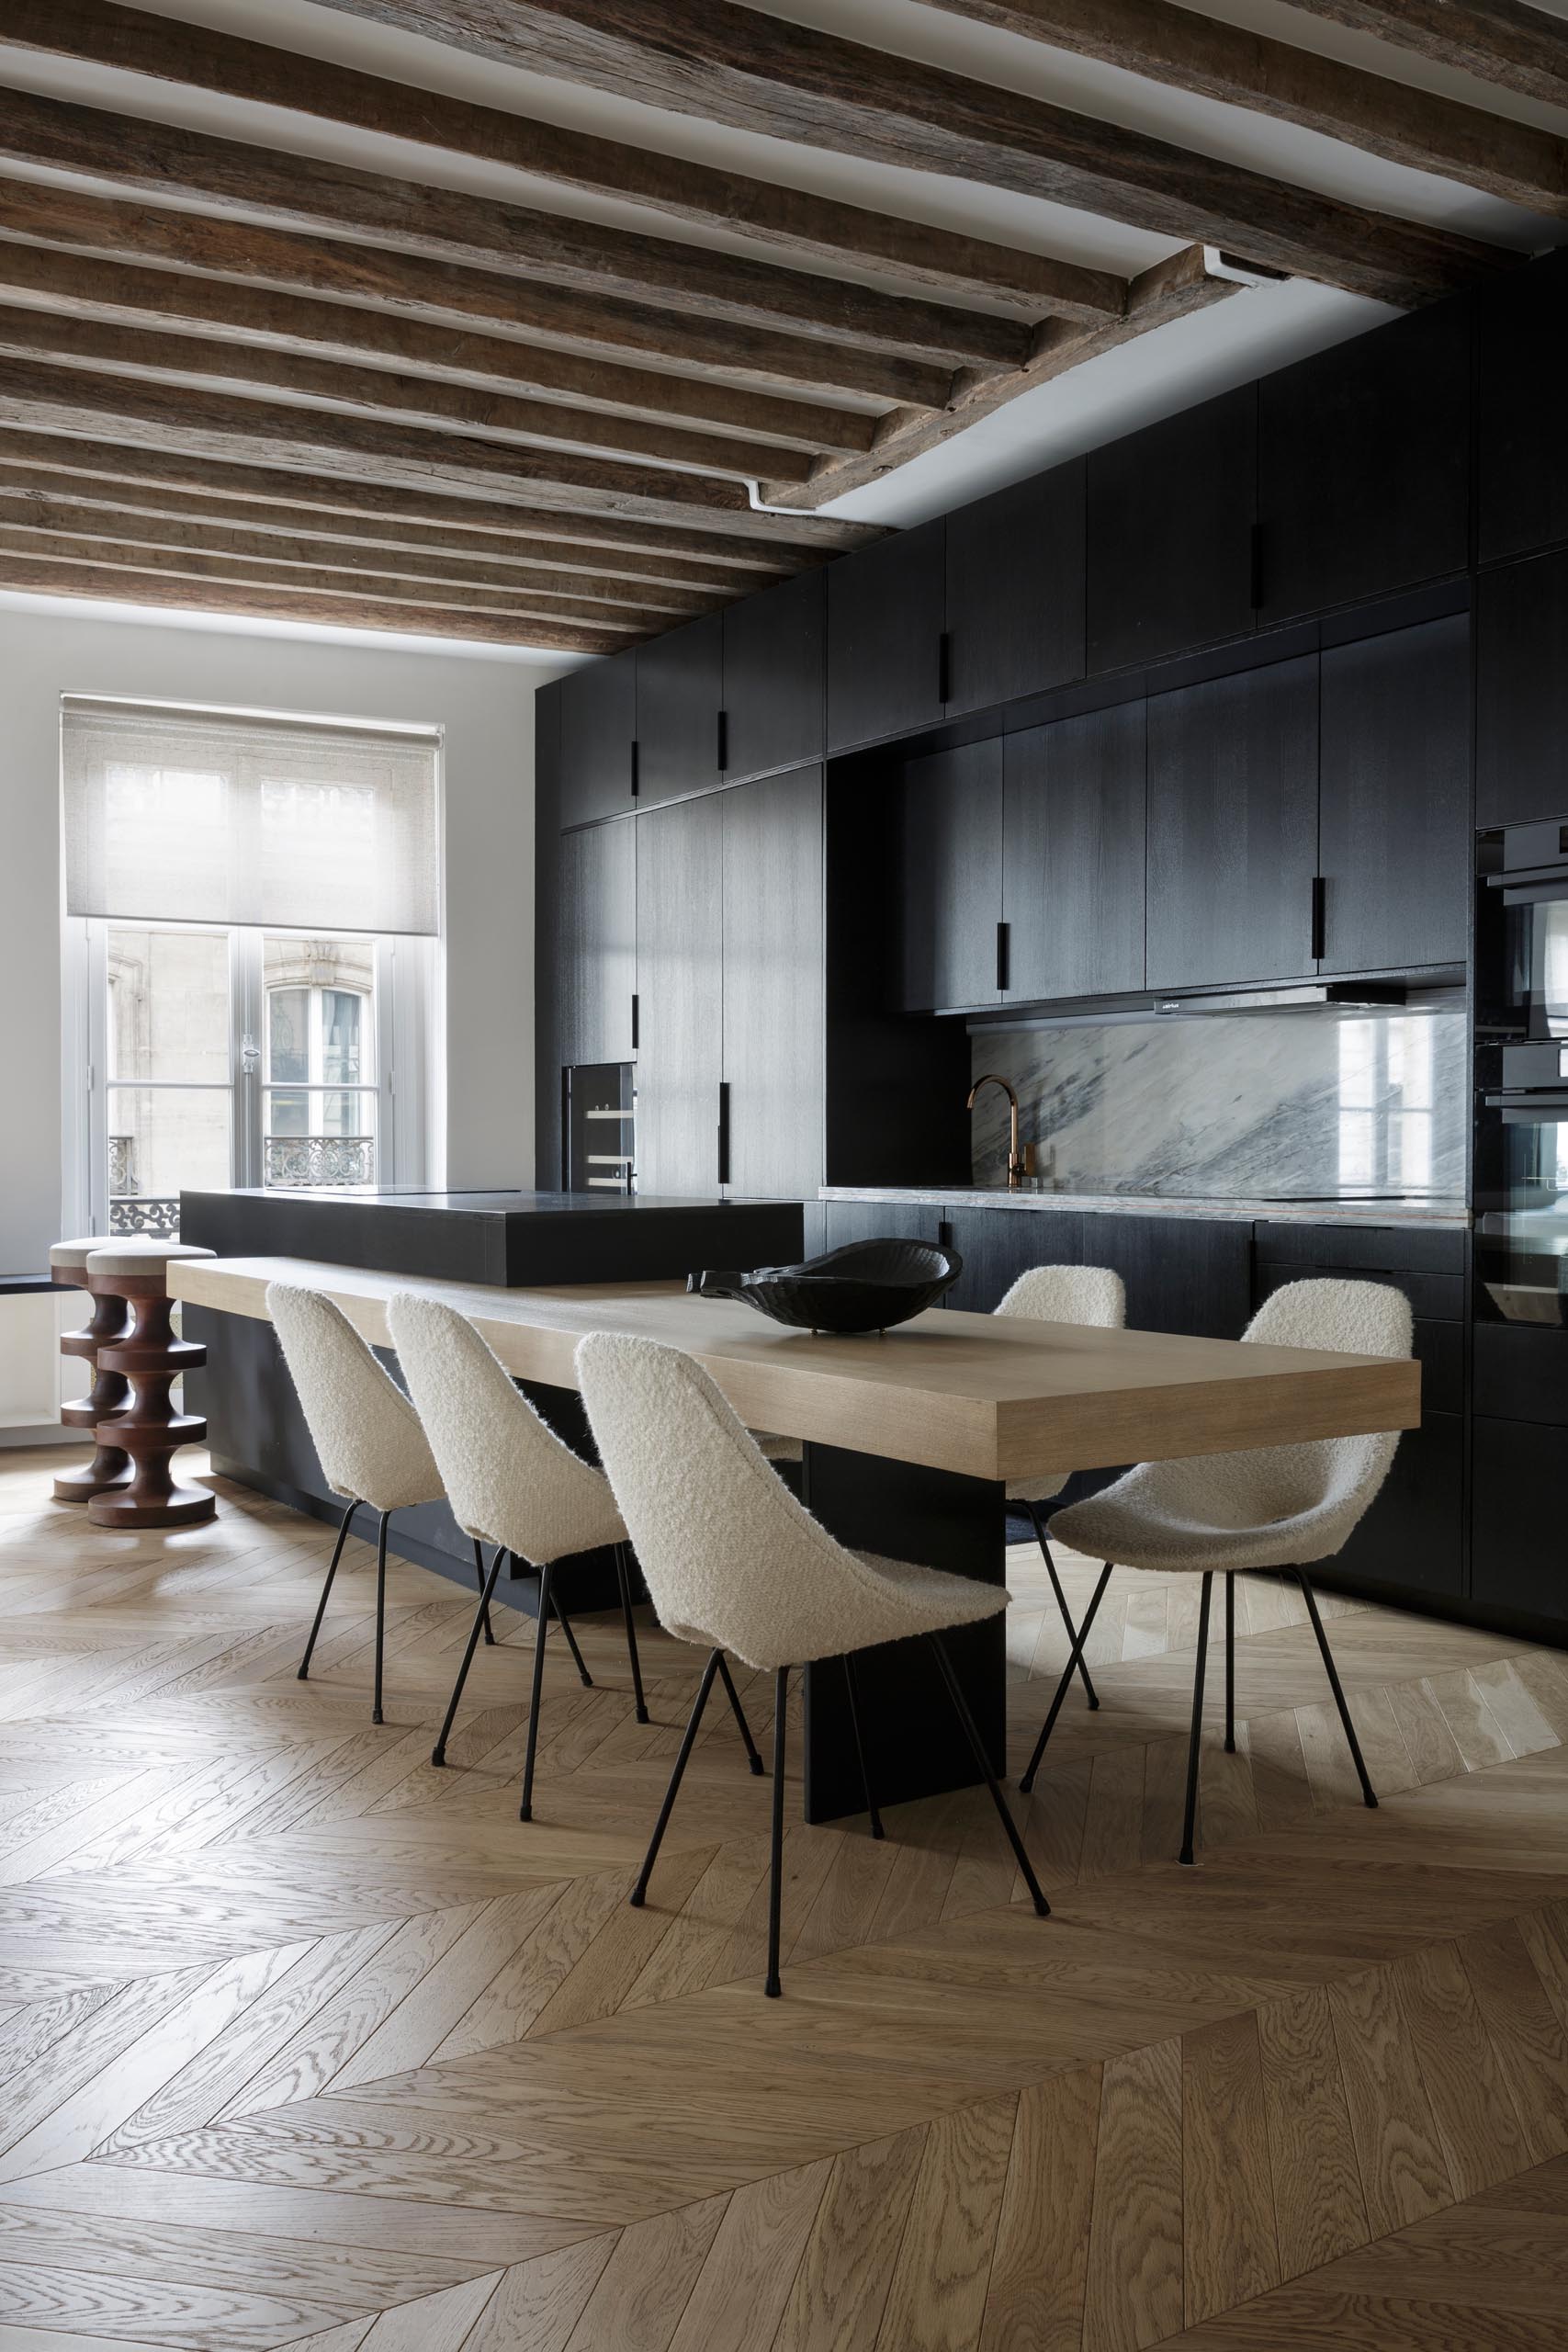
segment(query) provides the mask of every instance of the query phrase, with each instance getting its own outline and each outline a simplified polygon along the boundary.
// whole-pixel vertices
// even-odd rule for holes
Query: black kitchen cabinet
[[[1021,1003],[1134,991],[1145,987],[1146,705],[1139,700],[1048,724],[1005,739],[1001,916],[1007,926],[1008,999]]]
[[[1469,555],[1469,441],[1472,308],[1467,299],[1455,297],[1262,378],[1258,387],[1258,619],[1268,625],[1461,571]]]
[[[1477,1414],[1499,1419],[1537,1422],[1568,1430],[1568,1335],[1559,1329],[1477,1320],[1473,1329],[1473,1406]]]
[[[644,643],[637,650],[637,800],[644,807],[716,786],[722,778],[720,733],[723,695],[723,616],[711,612]]]
[[[1343,1548],[1323,1566],[1323,1583],[1352,1589],[1391,1590],[1457,1600],[1463,1590],[1463,1420],[1457,1413],[1425,1413],[1420,1429],[1403,1433],[1385,1484]]]
[[[1093,451],[1088,460],[1088,666],[1090,675],[1247,634],[1253,628],[1253,529],[1256,496],[1257,387],[1247,385]]]
[[[824,1028],[824,931],[822,771],[816,765],[723,793],[723,1069],[728,1105],[728,1182],[739,1197],[810,1198],[823,1182]]]
[[[824,1250],[835,1250],[863,1241],[889,1238],[937,1244],[942,1212],[936,1207],[898,1202],[888,1203],[829,1201],[823,1204]]]
[[[1476,1415],[1472,1424],[1472,1540],[1471,1598],[1479,1606],[1520,1613],[1541,1622],[1561,1641],[1568,1625],[1568,1566],[1565,1563],[1562,1505],[1564,1436],[1560,1429]]]
[[[628,651],[592,662],[560,682],[560,738],[559,759],[560,822],[571,826],[627,811],[634,804],[634,748],[637,721],[637,653]]]
[[[633,1004],[637,983],[637,820],[628,817],[564,833],[558,838],[559,891],[558,1031],[560,1062],[569,1065],[629,1061],[635,1050]]]
[[[1002,996],[998,960],[1001,954],[1003,747],[999,737],[913,761],[903,771],[898,868],[902,938],[899,1001],[906,1010],[925,1011],[996,1004]]]
[[[1250,1316],[1252,1292],[1252,1227],[1247,1220],[1085,1212],[1081,1220],[1081,1263],[1111,1268],[1122,1275],[1127,1290],[1126,1318],[1128,1328],[1229,1339],[1238,1339]]]
[[[820,759],[825,741],[826,582],[824,570],[815,569],[741,599],[723,614],[723,703],[725,714],[724,775],[731,782]]]
[[[1485,288],[1477,301],[1477,448],[1478,559],[1483,564],[1519,556],[1568,539],[1568,435],[1563,429],[1563,386],[1568,380],[1568,255],[1560,252]]]
[[[977,710],[1068,683],[1083,676],[1085,661],[1084,571],[1085,464],[1080,458],[949,514],[945,529],[948,715]]]
[[[1318,661],[1311,655],[1154,695],[1148,706],[1147,983],[1155,989],[1287,979],[1313,974],[1318,776]]]
[[[1021,1273],[1037,1265],[1078,1264],[1081,1251],[1081,1218],[1076,1211],[1001,1207],[947,1207],[940,1211],[939,1239],[949,1242],[964,1259],[963,1273],[942,1301],[947,1307],[982,1313],[992,1313]]]
[[[1324,650],[1321,675],[1320,869],[1324,881],[1322,969],[1344,973],[1465,962],[1472,876],[1469,616],[1458,615]]]
[[[1477,584],[1476,824],[1483,827],[1568,816],[1568,551],[1527,560],[1482,575]]]
[[[637,817],[637,962],[639,1022],[637,1114],[637,1175],[641,1193],[664,1196],[713,1195],[719,1181],[719,1091],[723,1077],[723,796],[714,794]]]
[[[934,723],[943,715],[944,547],[945,523],[941,518],[910,530],[897,532],[830,565],[828,579],[827,729],[829,752],[873,741]]]

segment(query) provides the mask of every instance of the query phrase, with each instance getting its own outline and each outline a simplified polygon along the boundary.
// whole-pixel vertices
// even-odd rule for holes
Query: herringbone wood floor
[[[1384,1806],[1360,1808],[1299,1604],[1274,1580],[1250,1580],[1238,1613],[1241,1752],[1206,1754],[1201,1868],[1175,1867],[1196,1593],[1130,1574],[1114,1580],[1089,1652],[1104,1706],[1070,1700],[1032,1801],[1014,1798],[1056,1909],[1041,1924],[1020,1896],[982,1796],[897,1808],[882,1845],[859,1823],[789,1834],[785,1998],[762,2000],[767,1793],[712,1715],[644,1913],[624,1902],[696,1677],[694,1655],[648,1631],[651,1728],[634,1723],[617,1623],[581,1620],[593,1690],[551,1645],[534,1824],[515,1822],[532,1623],[506,1611],[443,1772],[427,1758],[470,1611],[458,1588],[403,1565],[392,1571],[387,1726],[368,1724],[371,1555],[353,1546],[309,1685],[294,1673],[329,1534],[232,1488],[216,1526],[164,1538],[106,1534],[47,1497],[59,1453],[0,1456],[0,2352],[299,2346],[333,2352],[1123,2352],[1135,2347],[1568,2346],[1568,1661],[1519,1642],[1338,1602],[1329,1625]],[[1065,1646],[1035,1557],[1011,1555],[1014,1770],[1022,1762]],[[1092,1572],[1066,1562],[1080,1603]]]

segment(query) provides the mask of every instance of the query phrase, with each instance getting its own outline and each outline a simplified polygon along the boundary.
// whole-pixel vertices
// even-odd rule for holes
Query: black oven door
[[[1476,1158],[1475,1309],[1478,1319],[1560,1327],[1568,1324],[1568,1044],[1504,1048],[1505,1083],[1482,1092]],[[1509,1085],[1506,1080],[1527,1075],[1537,1080],[1533,1084]],[[1550,1061],[1557,1083],[1539,1083]]]

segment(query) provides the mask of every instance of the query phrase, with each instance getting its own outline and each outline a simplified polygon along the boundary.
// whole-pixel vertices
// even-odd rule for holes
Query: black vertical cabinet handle
[[[716,768],[721,774],[728,769],[728,711],[721,708],[716,714]]]
[[[639,743],[634,739],[630,745],[630,796],[634,800],[639,797]]]
[[[720,1082],[718,1090],[717,1159],[717,1182],[721,1184],[729,1182],[730,1149],[730,1088],[728,1081]]]
[[[1319,874],[1313,878],[1311,910],[1311,956],[1315,961],[1324,959],[1326,955],[1326,877]]]
[[[1010,985],[1010,926],[1006,921],[999,921],[996,927],[996,986],[998,992],[1006,992]]]
[[[630,1039],[632,1051],[637,1051],[639,1042],[639,994],[634,991],[631,996],[630,1004]]]
[[[937,701],[944,707],[951,698],[952,637],[950,632],[944,631],[938,636],[938,674]]]

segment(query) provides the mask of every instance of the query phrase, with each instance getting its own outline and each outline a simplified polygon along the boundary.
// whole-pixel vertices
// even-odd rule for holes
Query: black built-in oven
[[[1568,1324],[1568,821],[1518,826],[1482,839],[1483,885],[1477,939],[1475,1204],[1475,1311],[1477,1319],[1558,1329]]]

